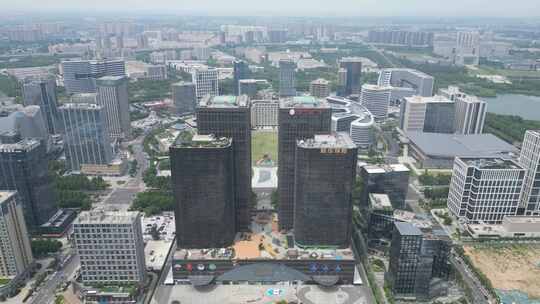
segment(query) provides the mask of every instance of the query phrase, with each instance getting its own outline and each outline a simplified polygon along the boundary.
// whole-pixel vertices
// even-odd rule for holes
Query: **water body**
[[[488,112],[507,115],[516,115],[528,120],[540,120],[540,97],[514,94],[500,94],[493,98],[484,98],[488,104]]]
[[[540,304],[540,300],[534,299],[528,299],[530,298],[526,294],[519,291],[515,290],[510,291],[496,290],[497,293],[501,299],[502,303],[507,304]]]

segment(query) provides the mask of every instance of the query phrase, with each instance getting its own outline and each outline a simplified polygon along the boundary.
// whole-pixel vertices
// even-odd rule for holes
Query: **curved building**
[[[375,122],[373,116],[369,112],[364,115],[351,123],[350,136],[353,141],[359,148],[364,149],[368,149],[373,144],[374,140],[374,130],[373,130]]]
[[[364,84],[362,87],[360,100],[363,105],[372,113],[376,120],[382,120],[386,119],[388,115],[388,111],[391,95],[391,87],[385,87],[376,85]]]

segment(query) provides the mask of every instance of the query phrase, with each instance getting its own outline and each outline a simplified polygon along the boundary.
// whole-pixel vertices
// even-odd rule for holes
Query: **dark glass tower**
[[[231,138],[216,138],[212,135],[193,135],[188,132],[183,132],[175,144],[170,149],[171,169],[175,204],[175,212],[177,243],[179,248],[221,248],[232,245],[235,235],[234,172],[233,168],[234,162],[233,147]]]
[[[248,65],[248,63],[244,61],[239,60],[234,62],[233,70],[234,74],[234,93],[237,97],[240,93],[239,88],[239,84],[240,80],[249,78],[250,72]]]
[[[348,247],[351,237],[352,209],[352,191],[355,179],[358,149],[346,133],[339,133],[330,135],[315,135],[314,139],[298,140],[296,149],[294,215],[294,230],[295,242],[300,246],[335,246],[341,248]]]
[[[197,117],[198,133],[204,135],[213,134],[217,137],[229,137],[233,139],[234,162],[235,197],[236,207],[236,227],[237,231],[248,231],[250,224],[251,172],[251,119],[250,102],[248,97],[244,95],[239,97],[231,96],[208,96],[202,99],[197,108]]]
[[[36,105],[40,107],[49,134],[54,134],[59,133],[57,120],[58,118],[58,110],[56,88],[56,84],[53,76],[40,79],[27,79],[23,85],[23,102],[25,106]]]
[[[344,91],[344,95],[359,94],[360,92],[361,84],[360,84],[362,68],[362,62],[360,58],[354,57],[345,57],[340,60],[340,68],[344,68],[346,71],[346,79]]]
[[[331,131],[331,109],[324,100],[320,100],[312,97],[304,96],[299,97],[294,97],[281,100],[278,116],[279,131],[278,134],[278,151],[279,155],[278,182],[279,201],[278,212],[280,229],[288,230],[293,228],[294,198],[294,189],[295,153],[297,140],[311,138],[316,134],[329,134]]]
[[[48,165],[46,153],[46,148],[38,140],[32,139],[26,139],[17,143],[0,145],[0,189],[9,190],[17,190],[22,201],[25,218],[27,224],[30,230],[34,230],[40,225],[48,221],[51,216],[56,213],[58,209],[56,205],[56,197],[53,187],[53,180],[48,174]]]

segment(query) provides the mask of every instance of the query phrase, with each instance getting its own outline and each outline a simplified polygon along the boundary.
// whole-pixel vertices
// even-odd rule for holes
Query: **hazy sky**
[[[248,15],[252,14],[273,15],[326,15],[367,16],[462,16],[535,17],[540,16],[540,0],[393,0],[0,0],[0,8],[7,11],[22,10],[42,11],[61,10],[102,11],[113,10],[162,12],[175,13],[203,13],[211,15]]]

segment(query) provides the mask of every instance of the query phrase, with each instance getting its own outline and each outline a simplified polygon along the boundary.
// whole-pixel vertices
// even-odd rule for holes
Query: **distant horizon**
[[[497,0],[409,0],[405,1],[397,0],[297,0],[293,1],[275,0],[255,3],[248,0],[230,0],[226,2],[220,2],[215,0],[155,0],[151,2],[140,0],[117,0],[113,1],[95,0],[91,3],[85,1],[71,0],[50,0],[45,3],[35,0],[20,0],[16,1],[0,0],[0,5],[3,9],[3,14],[15,14],[80,13],[90,15],[100,13],[157,14],[198,16],[233,17],[247,17],[251,16],[270,17],[325,17],[392,18],[497,18],[505,19],[522,18],[540,18],[540,13],[537,0],[519,0],[512,2]]]

